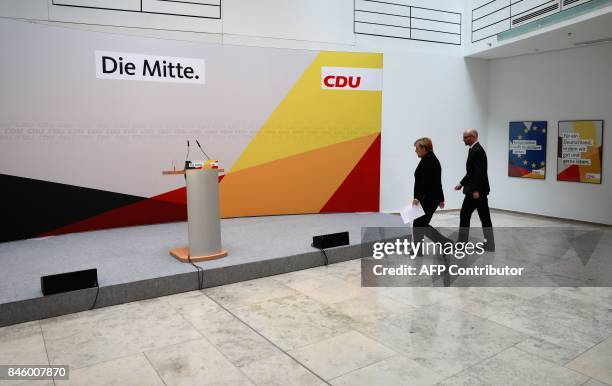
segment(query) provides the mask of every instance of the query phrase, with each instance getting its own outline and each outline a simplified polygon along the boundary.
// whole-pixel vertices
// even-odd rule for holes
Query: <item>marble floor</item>
[[[0,364],[70,365],[70,379],[54,384],[94,385],[413,385],[612,385],[612,288],[524,288],[364,288],[360,286],[360,260],[353,261],[249,281],[0,328]],[[565,226],[570,224],[552,220],[497,212],[493,217],[494,225]],[[457,225],[457,212],[436,215],[436,224],[446,226]],[[53,381],[27,381],[23,384],[53,384]]]

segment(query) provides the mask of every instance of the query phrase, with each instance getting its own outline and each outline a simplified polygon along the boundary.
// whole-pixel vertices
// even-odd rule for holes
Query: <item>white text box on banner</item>
[[[127,53],[104,51],[95,50],[96,70],[96,78],[101,79],[130,80],[176,83],[205,84],[205,59],[195,58],[173,57]]]

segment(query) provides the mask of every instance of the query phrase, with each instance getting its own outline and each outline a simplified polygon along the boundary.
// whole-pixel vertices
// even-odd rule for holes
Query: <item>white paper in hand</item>
[[[404,224],[406,224],[424,215],[425,215],[425,213],[421,206],[422,205],[415,205],[409,204],[409,205],[403,208],[400,212]]]

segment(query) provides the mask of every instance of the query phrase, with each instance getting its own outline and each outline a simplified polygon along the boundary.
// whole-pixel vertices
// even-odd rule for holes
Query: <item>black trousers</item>
[[[484,237],[486,241],[485,245],[492,248],[495,246],[494,237],[487,196],[485,195],[480,196],[478,199],[474,199],[471,194],[466,194],[460,212],[460,219],[459,242],[467,242],[469,235],[469,231],[471,216],[476,209],[480,218],[483,228]]]
[[[451,242],[453,241],[443,235],[436,229],[429,224],[433,215],[435,212],[440,202],[438,201],[434,201],[424,200],[421,205],[425,213],[425,215],[413,221],[413,237],[414,241],[422,241],[424,236],[435,242],[439,242],[443,244],[446,242]]]

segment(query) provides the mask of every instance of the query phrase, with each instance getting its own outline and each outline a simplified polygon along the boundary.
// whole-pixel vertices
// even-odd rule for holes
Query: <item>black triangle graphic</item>
[[[0,209],[4,223],[2,227],[3,231],[0,235],[0,242],[36,237],[50,231],[123,206],[144,200],[145,198],[136,196],[64,184],[8,175],[0,174],[0,184],[2,188],[0,195]]]

